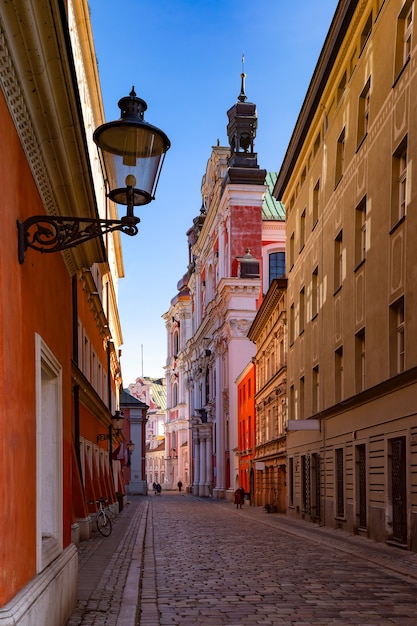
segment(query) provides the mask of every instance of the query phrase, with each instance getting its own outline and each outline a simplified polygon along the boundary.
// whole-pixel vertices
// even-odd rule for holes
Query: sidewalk
[[[263,507],[255,507],[245,503],[242,509],[238,509],[231,503],[224,500],[209,499],[208,501],[213,505],[227,508],[236,515],[255,520],[260,523],[275,527],[282,531],[304,538],[319,542],[346,553],[360,555],[366,560],[386,570],[417,581],[417,553],[404,550],[394,546],[374,541],[365,537],[350,534],[340,529],[334,529],[303,521],[292,519],[282,514],[266,513]]]
[[[102,537],[96,530],[88,541],[81,542],[79,550],[78,603],[66,626],[135,626],[138,603],[138,588],[143,555],[143,549],[149,500],[142,496],[128,498],[129,503],[113,521],[113,533],[108,537]]]

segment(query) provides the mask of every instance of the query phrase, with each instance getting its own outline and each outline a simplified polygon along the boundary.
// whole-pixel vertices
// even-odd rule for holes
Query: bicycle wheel
[[[98,531],[104,536],[106,536],[106,537],[110,535],[112,531],[112,523],[108,515],[103,511],[102,511],[100,512],[99,512],[96,519],[97,527]]]

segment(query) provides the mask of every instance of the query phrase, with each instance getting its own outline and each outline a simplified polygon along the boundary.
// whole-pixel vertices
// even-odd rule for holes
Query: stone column
[[[144,438],[144,431],[146,422],[145,417],[145,412],[141,409],[130,409],[130,434],[131,440],[135,445],[135,449],[131,457],[131,478],[128,487],[128,493],[133,494],[146,495],[147,491],[147,486],[144,473],[144,466],[145,452],[143,444]]]
[[[206,478],[208,494],[206,495],[212,495],[212,487],[213,489],[212,478],[213,473],[212,470],[212,432],[210,432],[207,438],[206,443]]]
[[[192,432],[194,453],[194,463],[193,480],[192,491],[193,495],[199,495],[200,466],[200,446],[197,428],[195,425]]]
[[[198,496],[204,496],[208,495],[206,492],[207,483],[206,476],[206,435],[201,436],[201,434],[199,438],[200,442],[200,469],[199,492]]]

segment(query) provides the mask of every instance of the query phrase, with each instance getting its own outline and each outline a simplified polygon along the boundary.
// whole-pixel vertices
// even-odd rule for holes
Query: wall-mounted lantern
[[[108,197],[116,203],[127,206],[126,215],[119,220],[40,215],[31,217],[22,222],[18,221],[18,262],[23,263],[26,250],[30,248],[43,253],[57,252],[73,247],[104,234],[118,230],[132,237],[138,233],[139,218],[134,215],[134,207],[150,203],[154,198],[165,155],[170,146],[170,141],[164,132],[144,121],[143,116],[147,106],[146,102],[136,96],[133,86],[131,93],[119,101],[118,105],[121,110],[121,119],[100,125],[94,132],[93,140],[102,151],[110,189]]]

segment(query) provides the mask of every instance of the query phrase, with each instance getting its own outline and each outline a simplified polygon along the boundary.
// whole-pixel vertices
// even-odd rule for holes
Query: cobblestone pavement
[[[363,625],[384,626],[396,624],[407,626],[417,625],[417,555],[340,531],[290,519],[276,514],[267,515],[262,508],[245,506],[239,511],[228,501],[195,498],[185,493],[163,492],[162,496],[131,497],[129,506],[115,519],[112,535],[106,539],[94,532],[93,538],[80,544],[78,604],[67,626],[210,626]]]
[[[363,625],[386,626],[396,624],[415,626],[417,622],[417,555],[329,529],[321,529],[314,525],[287,520],[278,515],[268,515],[260,508],[248,507],[238,510],[229,502],[198,499],[187,495],[176,497],[165,493],[161,498],[153,498],[149,511],[146,534],[144,569],[141,585],[139,626],[198,625],[214,626],[295,625]]]

